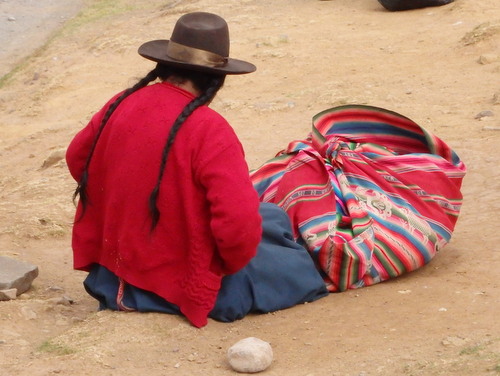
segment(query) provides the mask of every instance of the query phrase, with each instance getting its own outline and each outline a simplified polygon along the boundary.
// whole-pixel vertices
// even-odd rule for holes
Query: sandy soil
[[[87,1],[85,11],[67,24],[61,32],[0,84],[0,254],[37,264],[41,271],[31,290],[14,301],[0,302],[0,367],[2,375],[138,375],[232,375],[225,358],[226,349],[240,339],[253,335],[271,343],[276,357],[266,375],[496,375],[500,373],[500,336],[498,274],[500,267],[500,232],[496,217],[500,209],[500,173],[498,169],[500,133],[500,9],[496,0],[458,0],[447,6],[395,13],[386,12],[375,0],[247,0]],[[211,321],[207,327],[197,330],[180,317],[157,314],[96,313],[96,303],[85,294],[81,284],[85,274],[72,270],[70,234],[73,211],[71,196],[75,186],[62,159],[69,140],[110,96],[144,75],[153,65],[135,53],[142,41],[169,37],[173,24],[181,13],[200,10],[218,13],[228,20],[233,40],[232,56],[253,61],[259,70],[251,75],[231,78],[212,106],[227,117],[242,140],[251,168],[257,167],[293,139],[304,137],[310,129],[311,117],[324,109],[349,102],[382,106],[406,115],[446,140],[466,162],[469,171],[464,183],[464,208],[452,241],[427,267],[398,279],[367,288],[332,295],[317,302],[266,315],[253,315],[229,325]],[[475,118],[481,111],[491,111],[490,116]]]

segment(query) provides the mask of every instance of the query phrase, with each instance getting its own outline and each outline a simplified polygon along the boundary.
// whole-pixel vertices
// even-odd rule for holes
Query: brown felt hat
[[[240,60],[229,58],[229,46],[230,46],[228,25],[224,19],[217,15],[204,12],[196,12],[186,14],[179,18],[174,27],[170,40],[155,40],[144,43],[137,49],[140,55],[150,60],[163,64],[176,67],[217,74],[244,74],[253,72],[257,69],[253,64]]]

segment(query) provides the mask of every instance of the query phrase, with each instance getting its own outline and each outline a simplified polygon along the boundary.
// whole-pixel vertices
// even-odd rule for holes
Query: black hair
[[[169,67],[158,63],[157,66],[133,86],[127,89],[110,105],[103,118],[95,136],[85,163],[84,170],[73,196],[74,202],[78,196],[82,206],[82,210],[79,220],[84,216],[89,200],[86,190],[89,178],[88,173],[89,166],[97,144],[101,134],[109,119],[118,106],[122,103],[125,98],[157,79],[166,80],[170,77],[174,77],[181,82],[188,80],[192,81],[194,86],[202,93],[186,105],[171,127],[167,140],[161,155],[160,168],[156,183],[151,193],[148,201],[148,205],[152,221],[151,230],[154,230],[160,218],[160,212],[157,205],[157,201],[162,180],[169,152],[173,144],[176,135],[182,125],[191,114],[200,106],[210,103],[224,83],[225,79],[225,75],[218,75]]]

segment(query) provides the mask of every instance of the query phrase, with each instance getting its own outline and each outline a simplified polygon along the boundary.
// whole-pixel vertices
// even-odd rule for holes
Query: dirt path
[[[0,50],[0,77],[6,74],[10,71],[24,58],[28,56],[43,45],[57,29],[58,29],[69,19],[76,15],[83,5],[83,1],[79,0],[72,1],[58,0],[0,0],[0,39],[2,43]]]
[[[498,169],[500,134],[500,11],[496,0],[458,0],[447,6],[395,13],[386,12],[375,0],[241,0],[191,0],[134,2],[130,0],[88,1],[85,11],[0,87],[0,254],[38,264],[41,272],[32,289],[18,300],[0,303],[0,367],[2,375],[180,375],[233,375],[224,359],[227,348],[241,338],[255,336],[272,343],[276,359],[265,375],[313,376],[326,375],[498,375],[500,371],[500,338],[498,274],[500,267],[500,233],[495,219],[500,211],[500,173]],[[190,326],[183,318],[158,314],[95,313],[96,305],[82,290],[83,273],[71,270],[70,230],[74,208],[70,200],[74,186],[62,158],[69,140],[110,97],[152,68],[151,63],[137,56],[137,47],[146,40],[169,37],[172,25],[180,14],[198,9],[218,13],[228,20],[233,40],[232,54],[255,63],[259,71],[245,77],[231,77],[212,106],[230,121],[242,141],[251,167],[257,167],[295,138],[302,138],[309,132],[312,116],[327,108],[346,103],[359,103],[385,107],[406,115],[447,141],[465,162],[469,170],[464,183],[464,208],[452,241],[427,267],[401,278],[371,287],[330,296],[317,302],[266,315],[253,315],[231,325],[212,322],[200,331]],[[481,111],[489,111],[494,115],[475,119]],[[68,296],[75,304],[65,305],[62,296]]]

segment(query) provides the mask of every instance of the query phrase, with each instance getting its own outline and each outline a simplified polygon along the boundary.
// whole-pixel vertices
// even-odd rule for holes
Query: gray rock
[[[271,365],[273,358],[273,353],[272,348],[269,343],[254,337],[248,337],[238,342],[229,348],[227,355],[229,363],[235,371],[245,373],[255,373],[260,372],[266,369]]]
[[[0,256],[0,290],[4,290],[17,289],[17,296],[25,292],[30,288],[33,281],[38,275],[38,267],[34,265],[4,256]]]

